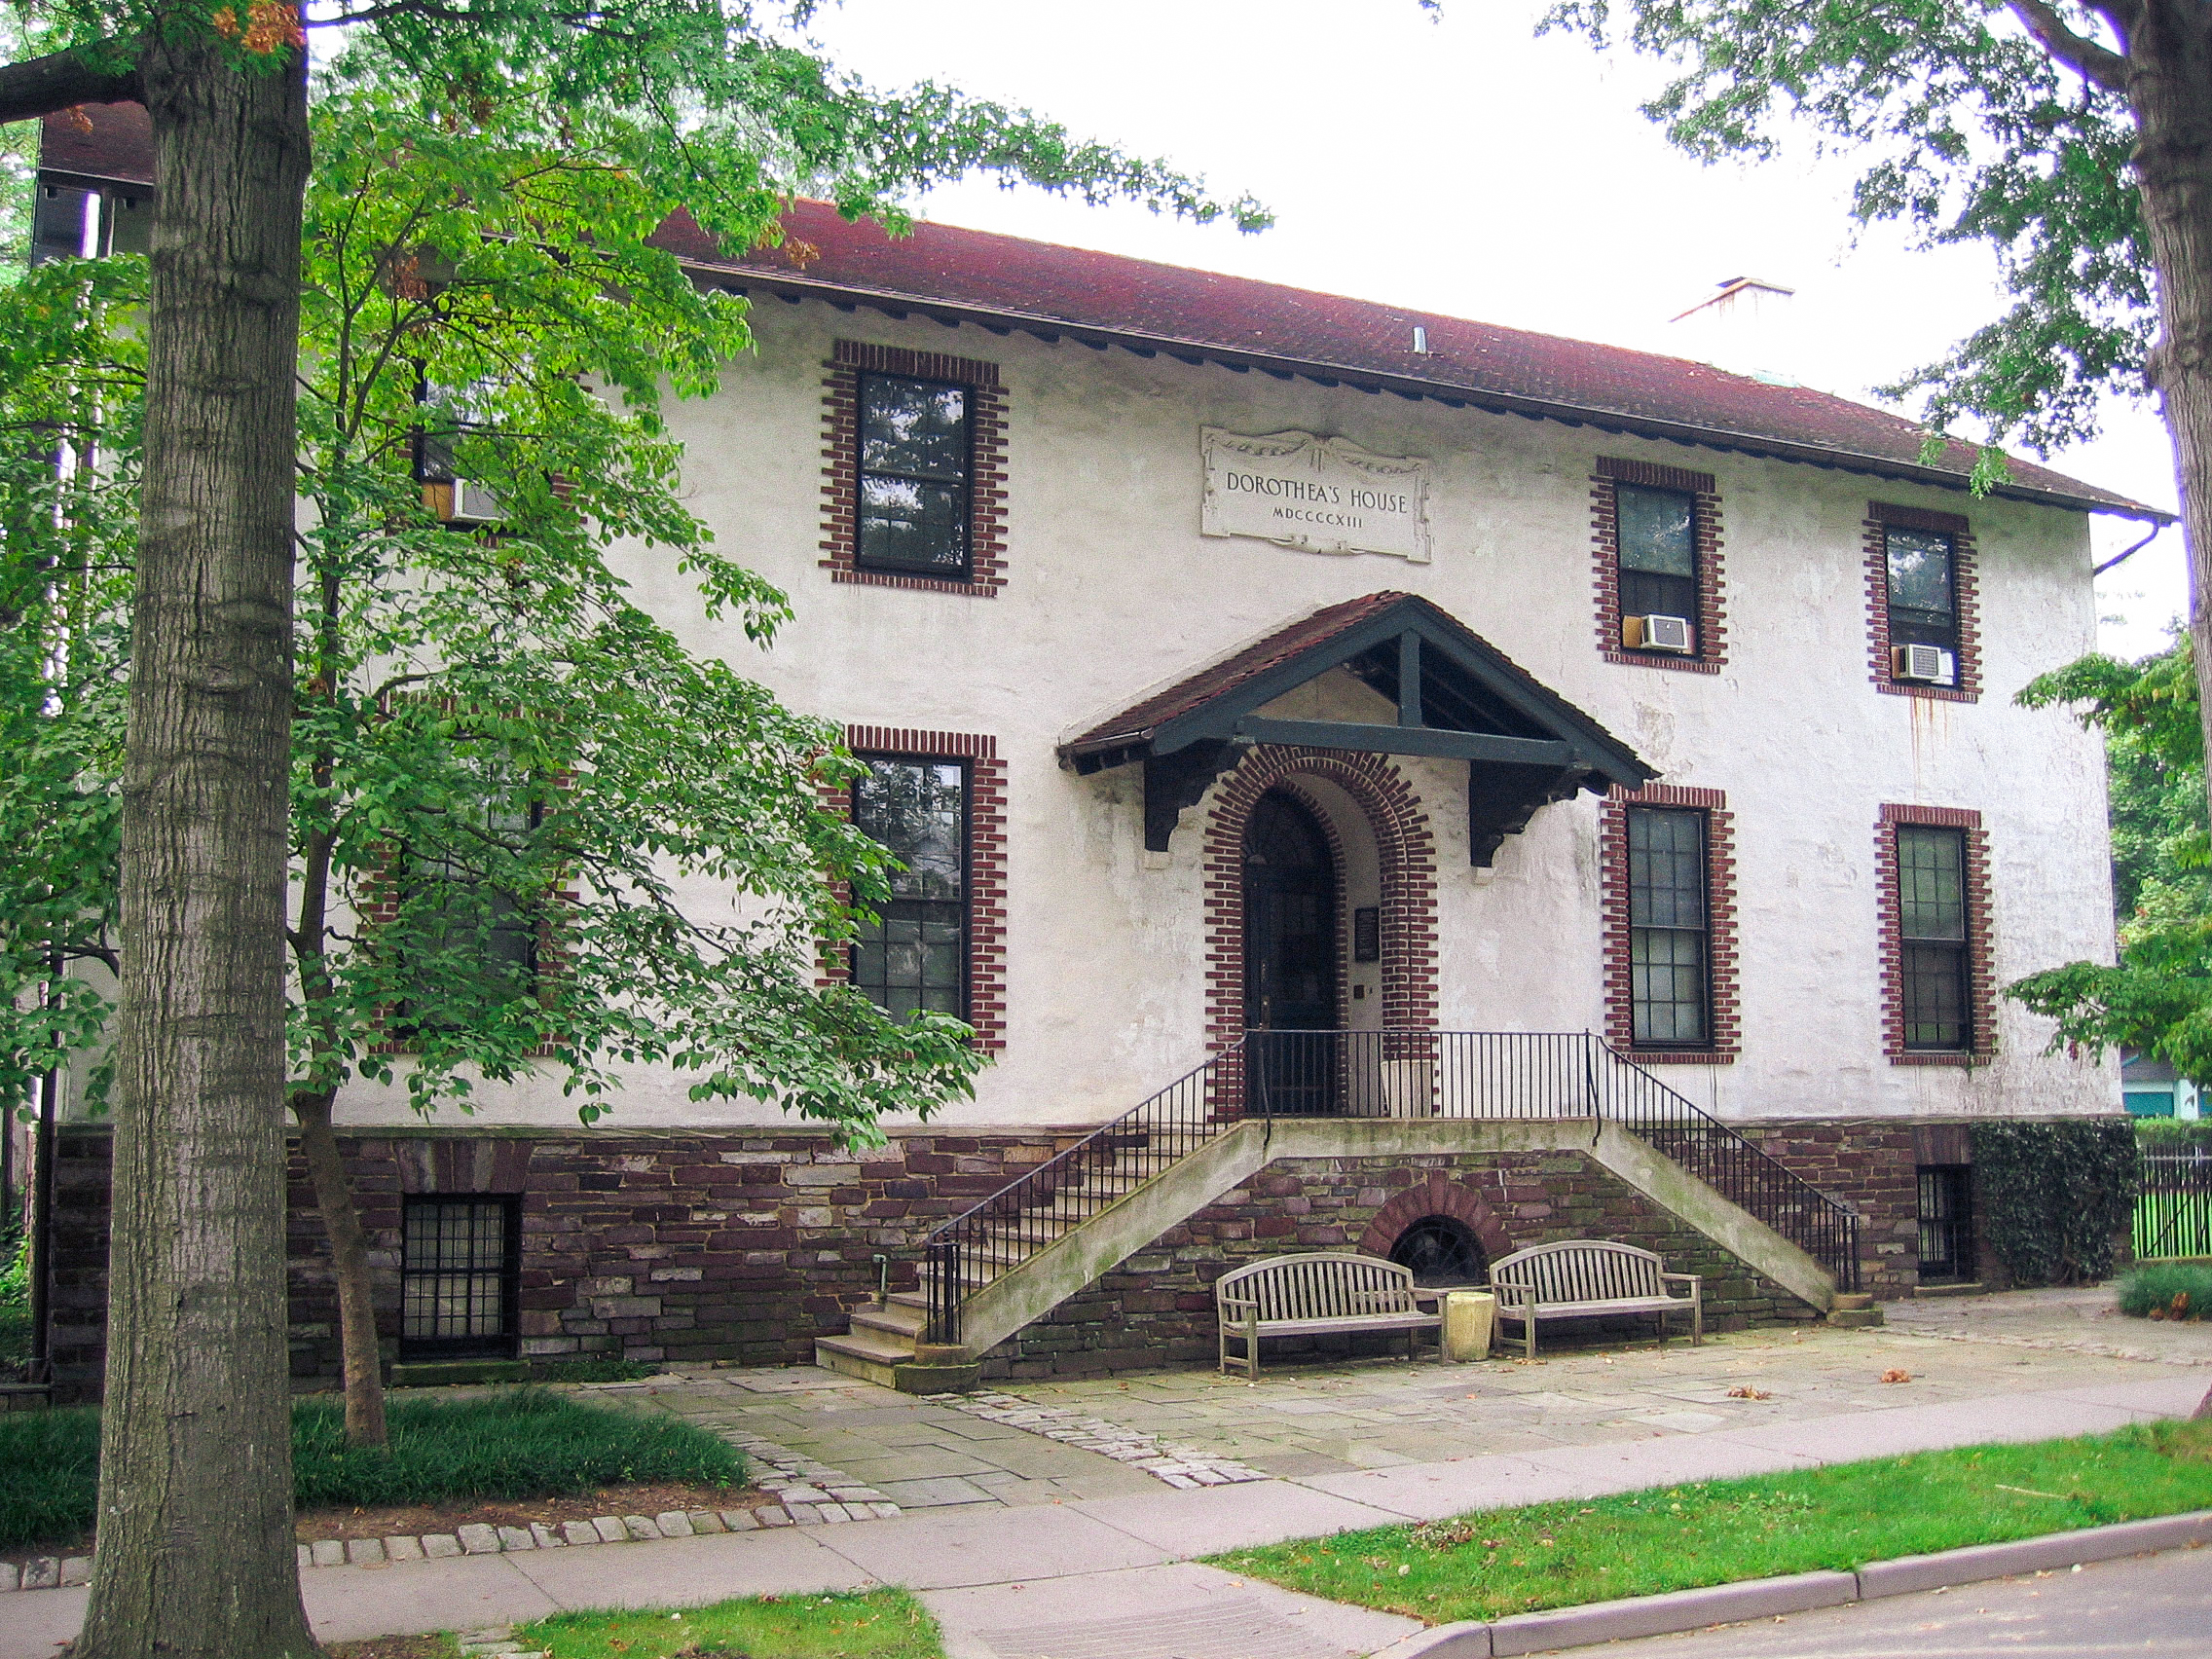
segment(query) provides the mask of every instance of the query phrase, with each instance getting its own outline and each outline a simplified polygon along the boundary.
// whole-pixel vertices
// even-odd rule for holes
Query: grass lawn
[[[866,1593],[733,1600],[676,1613],[645,1611],[562,1613],[513,1630],[515,1640],[559,1659],[943,1659],[937,1625],[918,1600],[901,1590],[881,1590]]]
[[[342,1404],[334,1399],[300,1400],[293,1411],[294,1501],[299,1509],[439,1503],[459,1498],[518,1499],[560,1496],[631,1482],[667,1482],[741,1489],[745,1472],[743,1456],[719,1437],[683,1421],[582,1402],[542,1389],[524,1387],[474,1398],[394,1402],[389,1411],[390,1446],[383,1451],[352,1450],[345,1444]],[[82,1536],[93,1524],[97,1461],[98,1410],[80,1408],[0,1414],[0,1548]]]
[[[901,1590],[861,1594],[735,1600],[676,1613],[638,1611],[566,1613],[512,1630],[515,1641],[562,1659],[942,1659],[936,1624],[918,1601]],[[330,1644],[331,1659],[459,1659],[460,1647],[450,1633]]]
[[[1870,1562],[2212,1506],[2212,1421],[2139,1425],[2108,1435],[2009,1447],[1967,1448],[1739,1480],[1687,1484],[1595,1499],[1477,1512],[1455,1520],[1371,1530],[1218,1556],[1212,1565],[1305,1593],[1435,1622],[1493,1619],[1513,1613],[1818,1569],[1850,1569]]]

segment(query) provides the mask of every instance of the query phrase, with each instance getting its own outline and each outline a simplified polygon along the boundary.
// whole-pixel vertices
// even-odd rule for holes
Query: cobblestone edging
[[[1172,1487],[1189,1489],[1260,1481],[1271,1477],[1238,1462],[1190,1446],[1161,1445],[1156,1436],[1068,1409],[1044,1407],[1012,1393],[982,1392],[967,1395],[951,1393],[924,1397],[932,1402],[951,1407],[966,1414],[1096,1453],[1144,1470]]]
[[[553,1525],[533,1522],[528,1528],[464,1525],[451,1533],[322,1541],[297,1546],[299,1567],[380,1565],[421,1560],[682,1537],[793,1526],[811,1526],[898,1517],[903,1510],[879,1493],[829,1466],[757,1437],[740,1433],[725,1435],[765,1472],[755,1483],[776,1498],[746,1509],[671,1511],[654,1516],[607,1516]],[[35,1558],[20,1567],[0,1561],[0,1592],[89,1584],[92,1556]]]

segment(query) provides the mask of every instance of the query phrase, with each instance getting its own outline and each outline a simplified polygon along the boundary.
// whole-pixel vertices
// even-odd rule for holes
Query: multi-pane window
[[[871,373],[859,377],[858,540],[855,559],[862,566],[962,578],[970,572],[970,485],[973,461],[971,391],[965,386]]]
[[[515,1346],[519,1275],[519,1207],[512,1198],[410,1198],[405,1200],[402,1276],[402,1351],[410,1357],[497,1357],[512,1355]]]
[[[1891,526],[1885,530],[1889,639],[1893,649],[1913,645],[1931,645],[1955,655],[1959,640],[1956,596],[1954,545],[1951,536],[1939,533]]]
[[[1896,829],[1901,1006],[1904,1048],[1921,1051],[1966,1051],[1972,1047],[1972,1028],[1965,832],[1956,829],[1902,825]]]
[[[1967,1280],[1973,1276],[1974,1264],[1971,1198],[1971,1165],[1922,1165],[1918,1170],[1919,1272],[1923,1281]]]
[[[1623,644],[1631,647],[1696,651],[1699,602],[1695,498],[1688,493],[1616,483],[1614,489],[1619,605],[1623,622]],[[1680,628],[1651,625],[1647,617],[1675,618]]]
[[[516,890],[530,874],[532,842],[542,823],[542,802],[531,783],[488,763],[476,768],[480,785],[444,816],[424,819],[426,834],[403,850],[398,872],[402,896],[400,915],[385,936],[400,961],[401,992],[394,1024],[400,1035],[429,1027],[456,1027],[537,991],[541,916]]]
[[[891,895],[877,920],[863,925],[851,952],[851,981],[890,1014],[903,1017],[919,1010],[965,1016],[969,921],[967,866],[968,783],[966,767],[959,761],[875,757],[855,787],[853,807],[856,826],[890,850],[904,867],[890,876]]]
[[[1632,1016],[1632,1040],[1639,1047],[1702,1047],[1710,1042],[1709,917],[1705,813],[1693,810],[1631,807],[1626,816],[1629,868]]]

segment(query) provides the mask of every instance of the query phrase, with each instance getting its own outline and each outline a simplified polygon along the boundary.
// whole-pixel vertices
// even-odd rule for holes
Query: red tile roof
[[[1138,349],[1359,385],[1927,483],[1962,488],[1976,456],[1972,445],[1952,441],[1936,468],[1919,465],[1924,429],[1897,416],[1805,387],[1778,386],[1693,361],[1539,334],[1254,280],[927,222],[896,240],[871,222],[848,223],[827,204],[805,202],[786,216],[786,244],[729,262],[683,214],[663,229],[662,241],[690,260],[776,278],[776,288],[861,297],[888,311],[968,315],[1047,335],[1119,342]],[[2156,520],[2171,515],[2019,459],[2002,495]],[[1415,326],[1425,329],[1429,353],[1413,351]]]
[[[1275,284],[927,222],[896,240],[870,222],[849,223],[826,203],[803,202],[785,217],[786,244],[731,261],[682,212],[660,234],[664,244],[699,265],[773,276],[779,288],[859,297],[884,308],[967,315],[1046,334],[1120,342],[1135,349],[1376,387],[1959,489],[1976,458],[1972,446],[1951,442],[1936,468],[1919,465],[1924,429],[1897,416],[1804,387],[1776,386],[1693,361],[1555,337]],[[151,145],[146,114],[138,105],[87,105],[88,132],[72,112],[46,118],[42,139],[43,166],[120,180],[151,179]],[[2015,458],[2001,495],[2165,522],[2172,515]],[[1425,329],[1429,353],[1413,351],[1414,327]]]

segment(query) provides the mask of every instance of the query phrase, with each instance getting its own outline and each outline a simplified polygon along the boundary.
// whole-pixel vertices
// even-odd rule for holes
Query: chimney
[[[1793,386],[1801,384],[1782,367],[1795,356],[1788,349],[1788,337],[1794,320],[1789,303],[1794,290],[1757,277],[1739,275],[1718,282],[1716,292],[1670,319],[1670,331],[1680,353],[1773,385]]]

